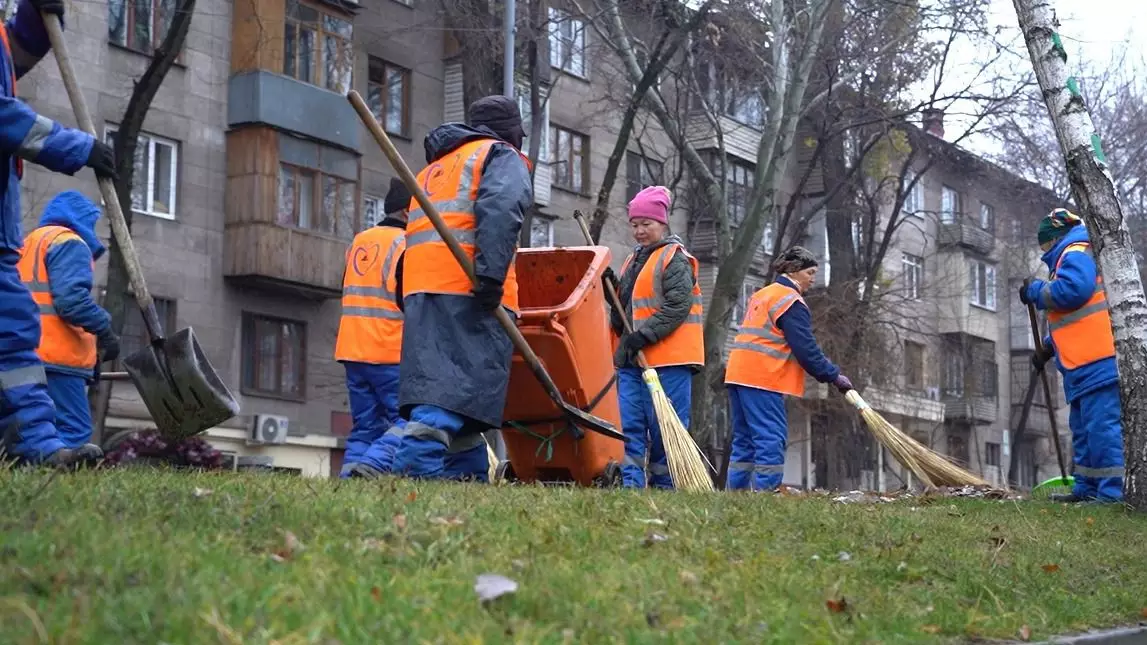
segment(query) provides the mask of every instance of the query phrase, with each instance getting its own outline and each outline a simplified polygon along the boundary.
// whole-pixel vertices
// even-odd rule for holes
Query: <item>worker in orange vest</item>
[[[18,268],[22,280],[40,309],[41,335],[37,354],[45,366],[48,393],[55,407],[55,423],[59,437],[69,449],[91,451],[92,418],[86,388],[94,379],[97,362],[113,361],[118,357],[120,349],[119,339],[112,330],[110,315],[93,300],[94,263],[107,251],[94,230],[101,213],[96,204],[77,191],[65,191],[56,196],[47,204],[37,228],[26,238]]]
[[[641,191],[629,202],[628,215],[632,232],[637,245],[623,263],[619,296],[624,311],[611,310],[611,322],[620,339],[614,362],[618,369],[618,392],[625,445],[625,458],[622,467],[623,487],[645,488],[647,469],[650,485],[659,488],[673,488],[663,441],[650,394],[637,361],[637,353],[642,351],[648,367],[654,369],[680,420],[687,428],[690,420],[692,378],[704,364],[702,296],[698,282],[698,262],[686,251],[681,238],[671,233],[668,219],[671,203],[671,193],[665,186],[650,186]],[[632,333],[624,334],[622,315],[631,320]]]
[[[1054,356],[1062,374],[1066,400],[1070,404],[1069,423],[1073,439],[1074,484],[1072,494],[1052,496],[1055,500],[1070,503],[1095,501],[1105,503],[1122,501],[1124,466],[1119,380],[1111,321],[1102,278],[1097,269],[1086,227],[1078,216],[1065,209],[1056,209],[1041,220],[1038,230],[1038,241],[1051,276],[1049,281],[1026,279],[1020,291],[1020,301],[1047,312],[1050,334],[1044,341],[1045,352],[1033,354],[1033,363],[1038,370]]]
[[[811,314],[802,296],[814,283],[818,268],[815,256],[804,247],[794,246],[779,256],[772,267],[778,275],[775,281],[752,295],[729,356],[725,381],[729,391],[733,438],[726,485],[727,490],[776,490],[783,479],[788,430],[784,395],[803,396],[806,372],[822,383],[831,383],[843,393],[853,388],[853,384],[823,353],[813,336]]]
[[[416,201],[411,203],[403,284],[406,325],[403,338],[399,401],[401,414],[408,420],[394,458],[394,472],[417,477],[487,480],[488,460],[483,432],[501,427],[513,350],[510,338],[492,313],[499,307],[518,312],[518,287],[514,264],[522,218],[532,202],[532,186],[528,159],[520,151],[524,134],[518,104],[505,96],[489,96],[476,101],[469,107],[469,125],[448,122],[432,130],[424,140],[428,166],[418,173],[418,182],[472,262],[479,281],[476,287],[465,273]]]
[[[398,433],[389,431],[406,425],[398,413],[398,388],[403,329],[402,278],[405,244],[405,230],[410,193],[401,179],[393,178],[384,202],[385,218],[356,236],[347,251],[343,280],[342,312],[335,350],[335,359],[344,365],[353,426],[347,440],[340,477],[375,477],[390,470],[395,449],[399,441]]]

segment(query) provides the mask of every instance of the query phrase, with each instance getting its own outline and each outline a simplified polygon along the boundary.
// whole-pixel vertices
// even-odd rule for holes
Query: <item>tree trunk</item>
[[[129,232],[131,227],[133,214],[131,194],[134,177],[134,162],[137,139],[151,104],[173,63],[183,48],[195,9],[196,0],[179,0],[170,27],[159,46],[155,51],[147,68],[135,84],[120,125],[114,137],[117,177],[116,192]],[[112,330],[118,335],[122,334],[129,300],[129,283],[121,249],[113,235],[110,246],[107,282],[103,305],[110,315]],[[113,384],[103,380],[89,388],[89,402],[93,411],[93,442],[99,444],[103,437]]]
[[[1069,73],[1054,11],[1047,0],[1013,0],[1019,22],[1066,164],[1073,195],[1085,220],[1107,295],[1116,347],[1122,405],[1122,419],[1126,469],[1124,492],[1126,502],[1139,510],[1147,510],[1147,433],[1142,429],[1147,420],[1147,305],[1124,212],[1087,107],[1078,90],[1078,82]]]
[[[544,112],[544,103],[541,96],[541,75],[539,65],[539,52],[538,41],[540,33],[546,33],[542,10],[542,1],[532,0],[529,4],[530,39],[527,43],[527,61],[529,81],[530,122],[529,145],[526,153],[531,162],[530,175],[532,186],[536,174],[541,148],[541,137],[545,135],[541,116]],[[528,248],[532,245],[532,226],[538,210],[537,204],[531,204],[524,214],[519,237],[519,247]]]

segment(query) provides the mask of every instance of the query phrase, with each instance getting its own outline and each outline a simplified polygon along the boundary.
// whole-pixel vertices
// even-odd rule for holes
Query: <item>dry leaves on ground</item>
[[[1031,629],[1028,625],[1024,624],[1019,630],[1018,635],[1021,640],[1026,642],[1030,640],[1032,633]]]
[[[1045,564],[1041,567],[1045,572],[1050,573],[1054,573],[1060,570],[1059,564],[1050,563],[1049,564]]]
[[[291,531],[283,530],[284,538],[284,542],[283,546],[273,552],[270,557],[277,562],[285,562],[289,560],[298,552],[302,551],[305,547],[297,537]]]

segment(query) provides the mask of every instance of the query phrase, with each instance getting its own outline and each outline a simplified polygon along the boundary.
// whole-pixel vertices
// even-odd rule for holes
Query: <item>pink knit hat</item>
[[[640,191],[628,205],[628,216],[630,220],[644,218],[668,225],[668,213],[672,198],[669,189],[663,186],[650,186]]]

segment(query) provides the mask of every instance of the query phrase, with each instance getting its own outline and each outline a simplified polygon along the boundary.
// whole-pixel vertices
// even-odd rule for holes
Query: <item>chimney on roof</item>
[[[937,108],[926,108],[922,110],[922,127],[924,131],[940,139],[944,139],[944,110]]]

